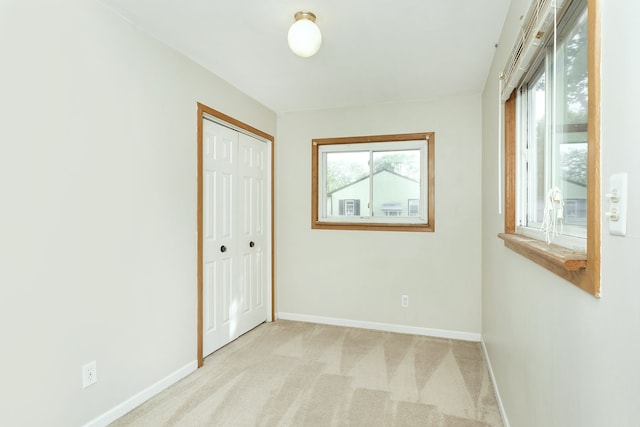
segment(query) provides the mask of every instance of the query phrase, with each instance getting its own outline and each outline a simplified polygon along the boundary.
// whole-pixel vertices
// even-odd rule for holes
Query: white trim
[[[504,114],[504,102],[502,99],[502,95],[504,79],[503,73],[499,75],[498,82],[498,135],[497,142],[498,166],[497,170],[498,188],[497,186],[498,194],[498,214],[502,215],[503,211],[502,200],[503,196],[502,191],[503,180],[502,171],[503,160],[502,162],[503,138],[503,126],[502,122]]]
[[[452,339],[477,342],[481,342],[481,335],[477,333],[427,328],[403,325],[344,319],[326,317],[292,313],[277,312],[277,319],[297,321],[330,325],[350,327],[376,330],[409,334]]]
[[[412,224],[427,225],[428,221],[429,179],[429,139],[427,135],[424,139],[385,142],[381,141],[364,141],[347,144],[316,144],[318,160],[317,170],[318,190],[317,198],[318,214],[318,223],[346,222],[357,224],[382,223],[386,225],[393,224]],[[374,176],[383,171],[374,172],[373,155],[378,152],[400,150],[419,151],[420,169],[418,200],[419,200],[419,215],[412,217],[408,215],[395,217],[383,216],[375,216],[373,200],[374,196]],[[327,155],[336,153],[356,153],[363,154],[368,153],[369,158],[367,167],[369,172],[368,177],[364,177],[341,188],[334,190],[330,193],[327,192]],[[366,202],[360,206],[360,215],[336,215],[329,212],[327,199],[331,199],[331,206],[333,210],[333,194],[356,183],[364,180],[365,178],[369,180],[368,198],[360,198]],[[417,183],[413,178],[402,177]]]
[[[275,318],[274,307],[274,286],[273,282],[275,265],[273,252],[274,246],[275,222],[273,217],[275,212],[274,208],[272,204],[275,200],[275,186],[273,182],[275,173],[274,168],[274,141],[267,140],[267,167],[266,192],[265,196],[266,200],[266,223],[264,228],[267,230],[266,235],[266,248],[267,260],[265,277],[267,302],[267,316],[266,321],[270,322]]]
[[[154,396],[176,383],[188,375],[197,370],[197,361],[192,361],[155,383],[143,390],[99,416],[86,423],[83,427],[101,427],[106,426],[126,414]]]
[[[489,356],[485,343],[483,338],[481,344],[483,351],[484,356],[489,373],[490,377],[493,387],[498,406],[500,412],[504,427],[510,427],[510,425],[501,397],[496,381]]]

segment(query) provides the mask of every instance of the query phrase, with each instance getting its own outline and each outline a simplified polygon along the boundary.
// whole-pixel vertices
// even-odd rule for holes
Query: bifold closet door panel
[[[265,302],[266,284],[265,252],[267,144],[257,139],[208,120],[204,120],[203,139],[203,300],[203,357],[211,353],[266,320],[267,308]]]

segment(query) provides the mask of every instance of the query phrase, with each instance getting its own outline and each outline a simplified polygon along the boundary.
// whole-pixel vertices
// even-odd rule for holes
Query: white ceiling
[[[179,51],[271,109],[277,112],[369,105],[379,103],[428,99],[445,95],[478,93],[482,90],[510,1],[506,0],[169,0],[101,0],[139,28]],[[287,32],[298,10],[313,11],[323,35],[323,44],[318,53],[310,58],[299,58],[288,49]]]

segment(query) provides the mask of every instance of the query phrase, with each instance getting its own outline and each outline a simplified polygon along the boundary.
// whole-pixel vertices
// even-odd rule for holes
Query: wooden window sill
[[[587,268],[587,255],[557,245],[551,244],[522,235],[509,233],[501,233],[497,236],[504,240],[505,246],[576,285],[584,289],[587,281],[588,283]]]
[[[513,234],[501,233],[497,235],[505,241],[505,246],[538,263],[544,266],[548,264],[570,271],[575,271],[586,268],[587,264],[587,259],[586,254],[577,252],[571,250],[557,245],[551,244],[519,234]]]

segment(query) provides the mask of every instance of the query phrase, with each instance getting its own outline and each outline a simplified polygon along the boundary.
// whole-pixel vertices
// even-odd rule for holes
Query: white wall
[[[475,333],[480,332],[480,208],[481,120],[480,95],[402,104],[388,104],[357,108],[280,114],[278,120],[277,169],[277,312]],[[324,230],[311,230],[311,139],[318,138],[435,131],[435,233]],[[401,294],[409,294],[411,304],[407,310],[400,307]]]
[[[275,135],[276,115],[188,60],[142,34],[112,12],[94,1],[3,0],[0,4],[0,332],[0,426],[76,426],[86,422],[196,359],[196,104],[197,100]],[[99,382],[88,389],[81,389],[81,365],[96,359]]]
[[[497,213],[497,77],[511,47],[520,24],[519,18],[528,8],[529,0],[512,0],[511,7],[483,96],[483,236],[482,313],[483,333],[510,424],[515,427],[567,427],[636,426],[640,424],[640,335],[637,330],[640,325],[640,264],[636,259],[640,249],[640,200],[638,191],[640,180],[637,122],[640,115],[640,91],[637,81],[640,58],[637,54],[640,34],[637,30],[637,18],[640,14],[640,4],[634,1],[612,2],[602,0],[602,146],[601,165],[603,194],[608,188],[609,175],[622,171],[629,172],[629,212],[628,237],[609,236],[605,219],[602,234],[602,297],[597,299],[506,248],[496,235],[503,230],[503,217]],[[607,205],[603,196],[603,212]]]

